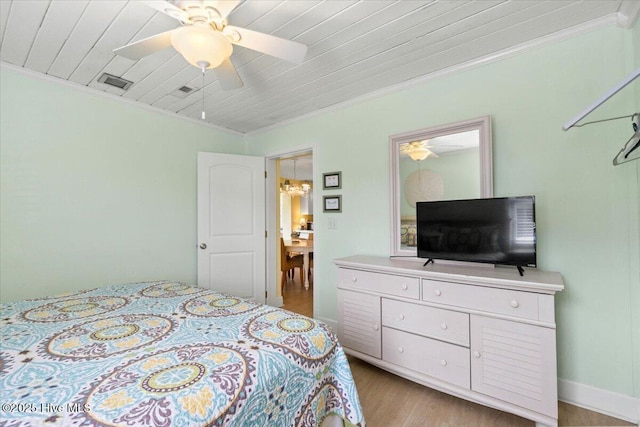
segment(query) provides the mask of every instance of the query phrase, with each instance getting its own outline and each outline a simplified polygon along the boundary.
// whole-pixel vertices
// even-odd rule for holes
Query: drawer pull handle
[[[400,320],[404,320],[405,319],[405,315],[404,314],[400,314],[399,317]]]
[[[441,295],[441,291],[438,289],[437,289],[433,291],[434,295],[439,296]]]
[[[351,281],[355,283],[356,281],[357,283],[357,277],[353,276],[351,279]]]
[[[408,286],[406,284],[402,284],[402,290],[406,290],[404,291],[408,290]]]
[[[519,302],[515,300],[512,300],[510,303],[511,307],[516,308],[520,307],[519,306]]]
[[[446,323],[442,323],[441,325],[441,329],[444,330],[446,330],[448,327]]]
[[[440,361],[440,363],[442,366],[446,366],[447,365],[447,361],[443,359],[443,360]]]
[[[474,351],[473,354],[475,358],[480,358],[481,355],[480,354],[478,351]]]
[[[404,352],[404,348],[402,347],[398,347],[398,352],[402,353]]]
[[[373,329],[377,331],[378,329],[379,331],[379,327],[376,323],[376,325],[373,325]]]

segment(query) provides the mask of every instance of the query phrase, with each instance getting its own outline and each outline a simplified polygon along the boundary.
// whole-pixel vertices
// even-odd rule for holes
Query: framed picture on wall
[[[323,173],[323,189],[341,189],[341,172],[332,172],[328,173]]]
[[[335,196],[323,196],[323,212],[341,212],[341,198],[340,194]]]

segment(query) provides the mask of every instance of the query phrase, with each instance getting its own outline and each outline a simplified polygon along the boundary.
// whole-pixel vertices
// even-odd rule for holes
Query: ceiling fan
[[[148,6],[178,20],[182,26],[175,29],[152,36],[113,50],[115,54],[136,60],[172,46],[192,65],[202,70],[213,69],[223,89],[234,89],[242,87],[243,83],[230,59],[234,44],[298,64],[303,63],[307,50],[307,45],[243,28],[228,25],[227,16],[237,7],[241,0],[175,0],[174,4],[160,0],[144,1]]]
[[[425,159],[430,156],[435,157],[440,157],[428,148],[434,148],[434,146],[428,145],[429,140],[423,140],[421,141],[415,141],[403,144],[400,145],[400,153],[409,155],[412,159],[416,161],[420,161]]]

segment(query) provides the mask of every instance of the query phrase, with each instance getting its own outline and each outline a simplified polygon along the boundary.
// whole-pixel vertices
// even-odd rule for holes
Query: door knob
[[[207,248],[207,245],[204,243],[202,243],[199,245],[200,249],[204,249],[203,250]]]

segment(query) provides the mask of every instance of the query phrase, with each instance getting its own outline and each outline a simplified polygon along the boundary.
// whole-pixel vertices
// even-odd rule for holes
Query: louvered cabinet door
[[[338,337],[341,344],[344,348],[355,350],[377,358],[381,358],[381,298],[378,296],[338,289],[338,308],[339,312]]]
[[[558,410],[557,397],[556,356],[555,330],[548,328],[479,316],[471,315],[471,369],[472,389],[498,399],[540,412],[556,419]]]

